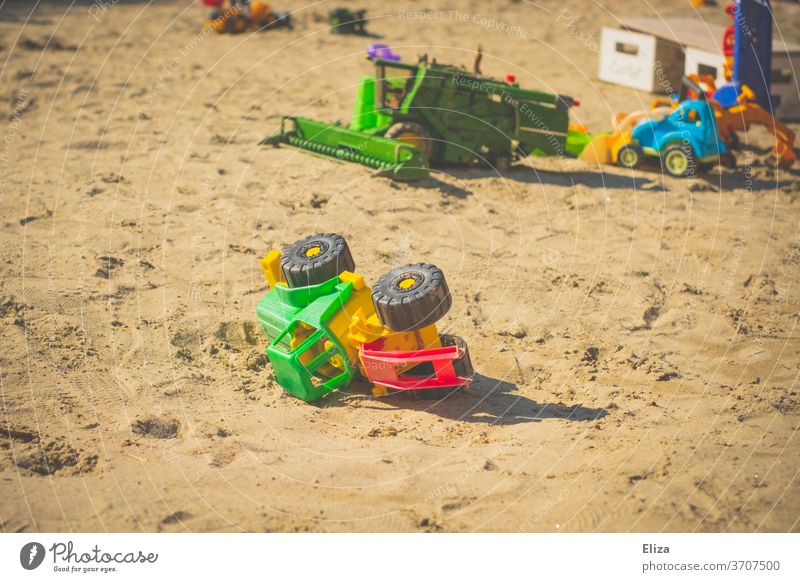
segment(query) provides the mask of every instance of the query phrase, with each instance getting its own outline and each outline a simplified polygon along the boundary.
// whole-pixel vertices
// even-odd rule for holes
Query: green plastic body
[[[604,134],[590,134],[577,131],[569,130],[566,141],[566,149],[569,154],[574,157],[578,157],[589,143],[594,139],[600,135],[606,135]]]
[[[355,375],[355,369],[344,348],[330,330],[327,323],[338,310],[342,309],[352,290],[352,283],[344,283],[337,277],[317,285],[295,288],[289,288],[281,284],[276,285],[262,297],[256,308],[257,319],[269,342],[266,352],[279,384],[292,395],[305,401],[315,400],[336,389],[348,385]],[[343,364],[343,369],[339,374],[329,377],[319,373],[320,368],[337,356]],[[291,342],[294,333],[301,324],[310,333],[299,345],[292,347]]]

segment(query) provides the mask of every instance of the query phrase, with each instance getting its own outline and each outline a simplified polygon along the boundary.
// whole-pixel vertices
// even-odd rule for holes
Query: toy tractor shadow
[[[579,184],[595,189],[649,189],[654,182],[639,172],[632,175],[607,172],[601,170],[587,171],[561,172],[537,169],[524,165],[515,165],[500,173],[490,168],[476,167],[460,167],[440,168],[440,173],[464,183],[477,179],[497,177],[527,184],[540,184],[544,186],[560,186],[569,187]],[[473,194],[468,188],[443,181],[432,171],[430,177],[415,184],[416,187],[436,189],[459,198],[465,198]]]
[[[578,405],[571,406],[558,403],[540,403],[523,396],[513,393],[517,390],[516,384],[475,373],[471,386],[465,389],[457,389],[440,401],[423,401],[414,400],[403,394],[393,394],[384,398],[397,407],[428,412],[448,419],[476,423],[500,425],[512,425],[526,423],[539,422],[544,419],[560,419],[570,421],[589,421],[604,418],[609,413],[603,408],[591,408]]]

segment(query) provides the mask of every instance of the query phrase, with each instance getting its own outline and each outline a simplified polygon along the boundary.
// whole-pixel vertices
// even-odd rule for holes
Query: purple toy
[[[370,44],[367,49],[367,53],[370,59],[378,59],[390,61],[400,61],[401,59],[400,55],[394,53],[388,45],[382,44]]]

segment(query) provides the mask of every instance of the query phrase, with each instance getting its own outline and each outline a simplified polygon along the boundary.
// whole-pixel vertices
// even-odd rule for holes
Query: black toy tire
[[[234,14],[227,19],[226,26],[227,31],[231,34],[240,34],[246,31],[248,24],[247,19],[243,15],[239,14]]]
[[[617,154],[617,165],[624,168],[631,169],[638,168],[641,164],[644,153],[641,147],[633,143],[629,143],[622,147]],[[630,158],[632,161],[627,162]]]
[[[393,139],[416,146],[425,154],[426,158],[430,161],[434,151],[434,144],[431,133],[425,126],[414,122],[397,122],[390,127],[383,136],[389,139]],[[414,135],[418,136],[417,143],[403,139],[404,134],[407,136]]]
[[[474,371],[470,356],[468,345],[463,339],[457,336],[446,334],[441,334],[440,338],[443,346],[456,346],[464,349],[464,356],[453,361],[454,370],[457,376],[467,378],[472,378]],[[462,387],[458,386],[457,387],[415,390],[408,391],[413,399],[418,400],[441,400]]]
[[[345,239],[337,234],[327,233],[311,235],[294,243],[285,249],[281,255],[281,268],[287,284],[291,288],[320,284],[346,271],[354,271],[355,263]]]
[[[396,268],[383,275],[372,288],[372,300],[380,321],[385,327],[393,331],[411,331],[431,325],[443,317],[450,310],[452,299],[443,272],[432,264],[418,263]]]

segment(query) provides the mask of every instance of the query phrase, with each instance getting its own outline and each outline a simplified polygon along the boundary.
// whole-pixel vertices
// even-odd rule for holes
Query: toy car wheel
[[[275,21],[274,25],[276,28],[283,27],[292,30],[293,28],[293,22],[291,14],[288,12],[277,12],[279,13],[274,13]]]
[[[623,146],[619,151],[617,155],[617,165],[626,168],[633,169],[639,166],[643,157],[643,151],[637,144],[630,143]]]
[[[684,177],[695,171],[694,157],[691,148],[682,144],[667,146],[667,148],[662,159],[663,166],[667,173],[674,177]]]
[[[335,234],[315,234],[307,237],[290,245],[281,253],[281,267],[288,286],[292,288],[314,285],[322,283],[346,271],[351,271],[355,270],[355,264],[346,241],[342,236]]]
[[[391,126],[384,135],[384,137],[412,145],[422,151],[429,160],[431,159],[434,144],[430,133],[424,126],[417,123],[409,122],[400,122]]]
[[[381,323],[387,328],[394,331],[410,331],[430,325],[442,318],[449,310],[452,300],[443,272],[436,266],[422,263],[418,263],[397,268],[383,275],[372,288],[372,300]]]
[[[463,357],[453,361],[453,367],[457,376],[464,378],[470,378],[474,375],[474,371],[469,352],[467,343],[461,338],[457,336],[445,334],[440,335],[442,346],[456,346],[461,348],[465,351]],[[440,388],[408,391],[413,398],[419,400],[441,400],[461,387],[452,387],[450,388]]]
[[[229,33],[236,34],[244,32],[246,29],[248,24],[247,20],[244,16],[240,15],[231,15],[227,21],[227,29]]]

